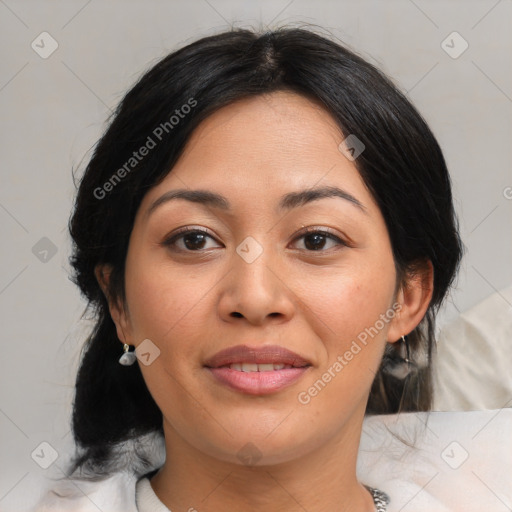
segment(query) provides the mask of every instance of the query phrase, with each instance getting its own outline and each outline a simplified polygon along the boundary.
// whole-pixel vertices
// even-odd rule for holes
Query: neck
[[[222,510],[249,510],[253,512],[305,512],[325,512],[340,511],[367,512],[375,510],[370,493],[357,481],[356,472],[357,455],[362,424],[362,417],[358,423],[349,426],[320,448],[297,459],[279,464],[263,466],[247,466],[226,462],[206,455],[184,442],[170,426],[164,423],[166,446],[166,462],[151,480],[152,487],[159,498],[171,511],[184,510],[211,512]]]

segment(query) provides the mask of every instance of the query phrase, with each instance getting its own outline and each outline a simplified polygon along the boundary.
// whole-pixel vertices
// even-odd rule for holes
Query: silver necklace
[[[390,500],[389,496],[384,492],[374,488],[364,485],[368,489],[372,496],[374,503],[376,507],[376,512],[387,512],[387,505],[389,504]]]

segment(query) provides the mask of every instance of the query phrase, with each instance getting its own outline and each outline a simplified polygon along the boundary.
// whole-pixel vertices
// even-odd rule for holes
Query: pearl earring
[[[137,357],[136,356],[135,351],[131,352],[129,351],[130,347],[131,346],[125,343],[123,349],[124,347],[124,352],[119,359],[119,363],[122,365],[127,366],[133,365]]]
[[[384,363],[383,371],[386,373],[391,375],[398,379],[404,379],[412,372],[417,370],[417,365],[411,359],[410,349],[407,337],[408,336],[404,335],[401,338],[401,346],[399,347],[391,348],[391,345],[388,345],[383,359]]]

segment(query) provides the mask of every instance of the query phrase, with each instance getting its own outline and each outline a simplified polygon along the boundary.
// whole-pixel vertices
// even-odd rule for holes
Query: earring
[[[397,348],[393,349],[390,344],[387,346],[384,358],[384,366],[383,371],[399,379],[404,379],[413,371],[415,364],[411,361],[410,354],[410,349],[407,337],[403,335],[401,338],[401,346]]]
[[[406,336],[402,335],[401,339],[406,349],[406,357],[404,358],[404,362],[406,362],[409,367],[411,362],[410,359],[410,351],[408,342]]]
[[[129,351],[130,345],[129,345],[125,343],[123,349],[124,347],[124,352],[119,359],[119,363],[122,365],[126,366],[133,365],[137,357],[136,356],[135,351],[131,352]]]

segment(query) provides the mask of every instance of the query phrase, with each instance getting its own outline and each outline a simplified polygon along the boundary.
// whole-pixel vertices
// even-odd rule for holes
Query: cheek
[[[317,322],[322,328],[321,338],[329,341],[330,348],[342,349],[345,345],[361,333],[378,323],[378,330],[385,336],[388,322],[383,326],[378,321],[382,314],[386,313],[392,305],[396,277],[392,257],[374,260],[355,257],[352,263],[332,271],[330,275],[316,281],[307,279],[308,287],[303,294]]]
[[[394,285],[394,273],[386,279],[376,280],[374,275],[369,275],[364,280],[360,276],[340,276],[336,283],[324,287],[313,303],[315,308],[313,312],[317,319],[318,333],[322,340],[323,354],[319,366],[304,383],[296,398],[303,410],[303,425],[309,423],[312,430],[323,428],[325,436],[330,427],[334,433],[339,425],[358,408],[364,408],[369,391],[379,367],[387,337],[387,330],[396,310],[392,308]]]
[[[190,323],[190,319],[196,314],[196,309],[200,304],[207,290],[212,287],[214,280],[211,285],[202,275],[201,282],[193,271],[179,271],[160,261],[152,262],[147,258],[134,258],[127,262],[126,283],[126,293],[129,306],[131,327],[136,340],[143,337],[161,341],[166,334],[172,335],[173,331],[184,328]]]

